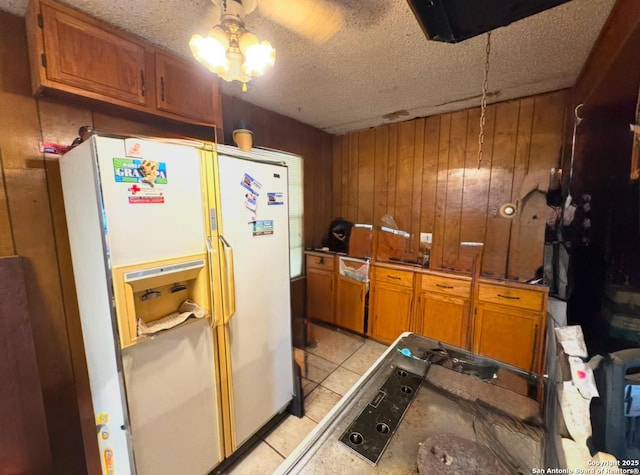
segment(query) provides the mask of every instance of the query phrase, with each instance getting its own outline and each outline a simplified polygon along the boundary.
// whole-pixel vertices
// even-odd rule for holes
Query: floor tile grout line
[[[283,458],[283,461],[287,458],[268,442],[264,439],[261,440],[268,446],[281,457]]]

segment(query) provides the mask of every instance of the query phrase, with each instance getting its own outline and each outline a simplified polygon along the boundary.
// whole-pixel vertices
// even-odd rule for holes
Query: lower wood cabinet
[[[335,279],[334,264],[334,256],[330,255],[319,255],[315,254],[306,256],[306,267],[307,289],[306,308],[307,318],[316,320],[320,320],[328,323],[335,324],[334,311],[334,283]]]
[[[372,306],[371,323],[369,333],[372,338],[387,343],[393,342],[401,333],[409,330],[410,325],[413,297],[413,272],[374,266],[372,292]]]
[[[430,271],[417,271],[389,265],[373,265],[370,272],[371,282],[370,298],[367,298],[368,284],[338,273],[339,256],[309,251],[306,256],[307,290],[307,318],[321,321],[369,336],[381,342],[390,344],[403,332],[409,331],[498,360],[524,370],[539,374],[543,371],[544,341],[548,287],[481,279],[472,290],[471,277]]]
[[[339,326],[359,333],[365,333],[365,310],[367,294],[367,283],[338,275],[337,280],[336,309],[335,308],[336,319],[335,323]]]
[[[473,351],[537,374],[542,371],[543,339],[545,332],[545,319],[547,296],[547,288],[542,287],[527,289],[503,285],[486,284],[480,283],[479,286],[473,336]]]
[[[470,298],[471,283],[469,279],[422,274],[415,278],[419,281],[418,288],[418,302],[412,331],[423,335],[429,338],[459,347],[468,348],[469,317],[471,305]]]

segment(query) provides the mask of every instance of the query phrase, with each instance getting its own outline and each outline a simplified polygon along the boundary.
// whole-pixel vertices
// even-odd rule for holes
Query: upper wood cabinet
[[[221,126],[222,122],[220,94],[217,77],[196,63],[179,58],[157,49],[137,38],[78,11],[50,0],[32,0],[27,11],[26,22],[34,94],[68,94],[193,124]]]
[[[32,79],[36,94],[48,89],[66,92],[130,107],[134,105],[146,108],[150,103],[147,88],[149,77],[149,67],[152,63],[152,49],[141,42],[117,31],[98,21],[67,7],[46,1],[34,1],[30,6],[27,16],[28,30],[32,64]]]
[[[155,56],[156,78],[156,105],[158,109],[194,119],[217,124],[221,108],[217,77],[205,68],[192,63],[161,52],[156,52]]]

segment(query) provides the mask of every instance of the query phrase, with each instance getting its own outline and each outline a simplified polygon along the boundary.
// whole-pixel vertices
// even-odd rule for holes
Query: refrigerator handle
[[[223,254],[223,290],[224,294],[223,301],[223,324],[227,324],[231,318],[235,313],[235,290],[234,277],[233,254],[233,249],[221,234],[219,238],[222,243],[224,251]]]
[[[211,237],[207,237],[206,241],[208,257],[209,261],[210,269],[210,282],[213,283],[215,282],[214,275],[212,267],[214,262],[217,262],[214,258],[214,253],[215,251],[211,241]],[[211,327],[213,328],[219,325],[219,317],[218,312],[215,311],[215,305],[213,301],[211,303],[212,312]],[[212,295],[214,295],[213,288],[211,291]]]

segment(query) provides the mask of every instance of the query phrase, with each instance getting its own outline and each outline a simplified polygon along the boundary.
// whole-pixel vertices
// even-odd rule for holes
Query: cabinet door
[[[364,319],[366,288],[366,284],[355,280],[339,276],[338,278],[336,304],[336,325],[361,333],[364,333]]]
[[[469,304],[469,300],[434,293],[422,292],[420,296],[420,303],[417,322],[416,320],[416,331],[429,338],[463,348],[467,348],[467,339]]]
[[[478,304],[474,333],[474,352],[512,365],[527,371],[536,371],[535,364],[535,357],[539,343],[539,332],[538,315],[511,307],[496,306],[488,304]]]
[[[207,123],[222,126],[220,97],[217,77],[202,66],[171,56],[156,51],[155,57],[156,71],[156,107],[160,110],[168,112]]]
[[[333,300],[333,287],[334,273],[330,272],[309,268],[307,270],[307,317],[310,319],[315,319],[324,321],[328,323],[334,323]]]
[[[59,10],[47,4],[42,4],[44,50],[46,55],[46,80],[81,89],[81,92],[70,88],[69,91],[100,100],[111,98],[139,105],[148,105],[145,87],[145,49],[143,44],[128,40],[101,26],[89,18]]]
[[[409,331],[409,319],[413,292],[412,288],[377,282],[374,286],[373,291],[373,316],[372,321],[371,336],[376,339],[388,343],[393,342],[402,332]]]

